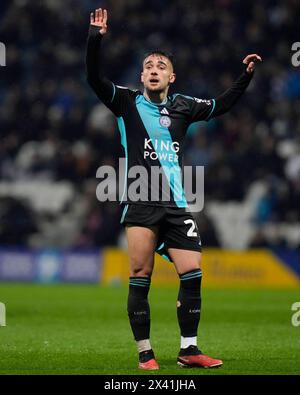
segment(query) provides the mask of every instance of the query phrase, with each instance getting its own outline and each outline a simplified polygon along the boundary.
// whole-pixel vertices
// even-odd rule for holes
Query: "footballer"
[[[250,54],[243,59],[244,69],[242,73],[229,89],[214,99],[200,99],[180,94],[169,94],[169,89],[176,79],[172,55],[158,49],[146,55],[142,65],[141,80],[143,91],[134,90],[116,85],[107,78],[102,67],[104,54],[101,50],[101,43],[107,31],[108,11],[100,8],[91,14],[86,56],[87,78],[88,82],[98,97],[116,116],[121,136],[121,142],[126,156],[127,170],[136,165],[142,166],[150,173],[153,166],[163,169],[165,179],[170,189],[170,196],[166,200],[162,185],[147,185],[149,193],[147,201],[137,201],[125,194],[122,202],[124,206],[121,222],[125,226],[130,264],[129,290],[127,306],[129,320],[139,355],[139,369],[152,370],[160,369],[150,342],[150,311],[148,296],[154,264],[154,254],[157,252],[173,263],[178,274],[180,283],[177,304],[177,315],[181,338],[180,349],[176,360],[180,366],[209,368],[222,366],[222,360],[207,356],[198,348],[197,337],[201,308],[201,241],[197,226],[189,210],[182,184],[181,174],[182,168],[183,145],[187,130],[191,122],[206,121],[229,111],[242,95],[251,81],[256,63],[262,60],[257,54]],[[150,199],[156,187],[159,199]],[[132,181],[128,176],[125,187],[129,188]],[[171,173],[176,176],[170,178]]]

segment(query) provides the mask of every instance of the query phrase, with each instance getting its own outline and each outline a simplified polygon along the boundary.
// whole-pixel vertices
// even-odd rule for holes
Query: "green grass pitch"
[[[0,301],[6,304],[7,312],[7,327],[0,327],[0,374],[105,374],[124,375],[146,374],[137,369],[137,354],[127,318],[126,306],[127,296],[127,287],[105,287],[93,285],[54,285],[8,284],[0,283]],[[199,331],[199,345],[206,354],[224,359],[223,368],[210,370],[196,369],[183,369],[175,364],[179,346],[179,333],[176,316],[176,302],[177,290],[173,288],[159,288],[154,285],[151,289],[150,296],[152,320],[151,337],[154,350],[161,369],[150,374],[198,375],[241,374],[300,374],[300,328],[291,325],[291,305],[300,299],[299,290],[238,290],[204,289],[202,293],[203,302],[201,323]]]

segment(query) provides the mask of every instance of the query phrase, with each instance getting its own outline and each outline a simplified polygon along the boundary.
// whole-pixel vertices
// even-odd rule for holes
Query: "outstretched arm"
[[[107,10],[99,8],[95,12],[90,14],[90,23],[86,55],[86,64],[87,80],[90,85],[99,98],[104,102],[107,103],[111,102],[113,98],[115,89],[113,83],[105,77],[102,68],[102,62],[101,45],[102,37],[107,33],[107,18],[108,20]]]
[[[260,56],[256,54],[252,54],[247,56],[242,62],[247,65],[247,67],[243,74],[237,79],[229,89],[215,99],[215,108],[211,116],[217,116],[225,113],[230,110],[244,92],[248,86],[253,76],[255,66],[255,62],[259,61],[261,62],[262,60]]]
[[[260,56],[256,54],[252,54],[245,57],[243,61],[247,68],[233,84],[230,88],[220,95],[214,99],[207,100],[195,99],[191,106],[191,122],[194,122],[202,120],[208,120],[214,117],[225,113],[229,111],[234,105],[245,91],[249,84],[252,78],[256,62],[261,62],[262,60]]]

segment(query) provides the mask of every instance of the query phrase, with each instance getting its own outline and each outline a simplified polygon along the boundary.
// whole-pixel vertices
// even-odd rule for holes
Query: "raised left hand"
[[[259,55],[255,54],[250,54],[246,56],[243,61],[244,64],[248,65],[247,69],[245,70],[249,73],[253,73],[253,72],[255,68],[255,63],[258,62],[262,62],[262,58]]]

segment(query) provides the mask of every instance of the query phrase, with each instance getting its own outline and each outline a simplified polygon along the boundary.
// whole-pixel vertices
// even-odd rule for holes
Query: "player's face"
[[[161,92],[167,89],[168,86],[175,81],[175,76],[172,64],[169,59],[161,55],[152,54],[144,60],[143,66],[143,70],[141,76],[141,81],[144,85],[144,88],[150,91],[155,92]]]

